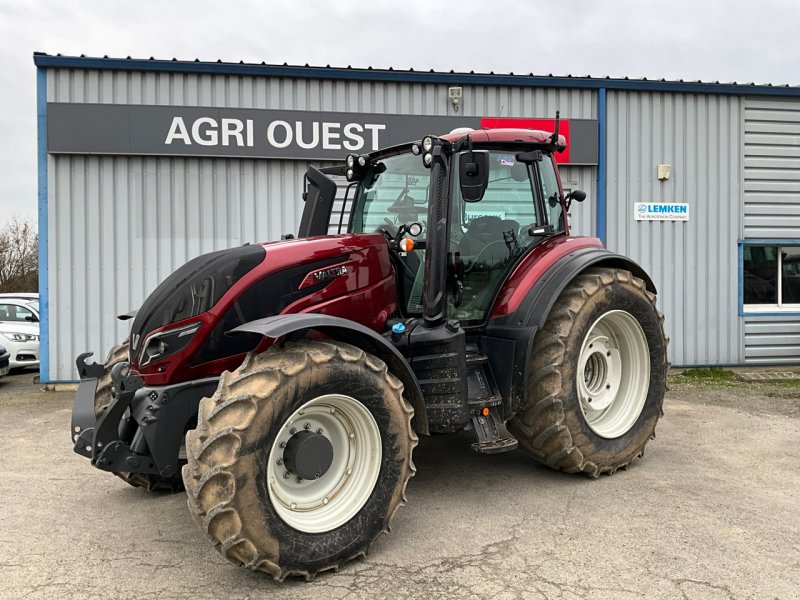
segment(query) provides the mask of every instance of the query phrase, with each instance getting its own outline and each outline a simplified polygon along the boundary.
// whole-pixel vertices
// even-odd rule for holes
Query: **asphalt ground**
[[[651,442],[643,459],[615,475],[595,480],[552,472],[517,452],[487,457],[471,452],[466,434],[423,439],[414,455],[418,471],[408,490],[409,505],[399,511],[391,534],[377,539],[367,557],[309,582],[290,580],[281,584],[231,565],[218,554],[190,518],[183,495],[148,494],[90,466],[87,460],[72,453],[69,432],[72,393],[44,392],[32,383],[35,372],[22,372],[0,379],[0,597],[5,598],[413,598],[650,599],[799,598],[800,590],[800,386],[787,384],[681,383],[673,377],[657,439]]]

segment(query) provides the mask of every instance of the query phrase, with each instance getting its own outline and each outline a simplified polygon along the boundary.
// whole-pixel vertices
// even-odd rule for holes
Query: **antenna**
[[[505,106],[503,105],[502,104],[499,115],[495,118],[495,122],[493,126],[490,128],[496,128],[503,113]],[[484,129],[488,129],[486,128],[484,127]]]
[[[551,145],[557,145],[559,140],[559,127],[560,111],[557,109],[555,119],[554,132],[551,138]]]

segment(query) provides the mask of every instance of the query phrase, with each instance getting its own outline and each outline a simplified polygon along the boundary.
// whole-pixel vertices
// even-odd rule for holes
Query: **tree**
[[[38,292],[38,234],[35,226],[31,221],[22,219],[15,216],[0,230],[0,292]]]

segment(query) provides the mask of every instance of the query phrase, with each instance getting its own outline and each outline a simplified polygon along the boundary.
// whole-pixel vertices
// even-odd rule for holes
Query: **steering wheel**
[[[464,268],[464,274],[469,273],[475,269],[480,264],[480,258],[492,248],[498,245],[502,245],[505,250],[508,251],[505,241],[496,240],[490,242],[485,246],[481,249],[469,265]]]

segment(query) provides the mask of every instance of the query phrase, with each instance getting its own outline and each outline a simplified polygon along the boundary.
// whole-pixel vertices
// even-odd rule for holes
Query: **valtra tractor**
[[[569,205],[586,197],[580,190],[564,195],[554,155],[566,147],[557,132],[511,129],[463,130],[362,155],[348,155],[343,167],[307,170],[299,235],[198,256],[167,277],[133,314],[129,339],[112,350],[104,364],[87,363],[89,352],[76,359],[81,381],[73,407],[72,434],[76,452],[131,484],[153,490],[186,490],[191,514],[219,551],[232,562],[276,577],[315,575],[364,554],[406,499],[406,486],[415,469],[411,457],[419,436],[470,430],[473,450],[487,454],[519,450],[555,469],[595,477],[613,473],[641,455],[660,418],[668,366],[663,324],[652,280],[636,262],[604,249],[598,238],[569,236]],[[347,179],[345,202],[335,212],[335,175]],[[338,222],[340,234],[327,233]]]

